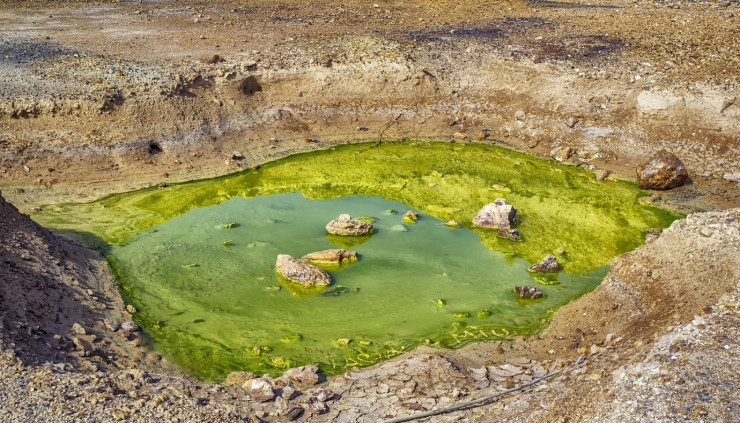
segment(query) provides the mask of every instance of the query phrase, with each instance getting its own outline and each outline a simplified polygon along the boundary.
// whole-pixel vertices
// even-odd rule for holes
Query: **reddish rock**
[[[688,177],[687,171],[684,165],[677,156],[662,149],[657,155],[636,168],[637,177],[639,185],[643,188],[648,189],[664,190],[678,187],[683,185]]]

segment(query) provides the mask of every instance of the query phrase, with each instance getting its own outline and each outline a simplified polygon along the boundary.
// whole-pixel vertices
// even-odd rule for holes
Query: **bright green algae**
[[[548,311],[595,287],[612,257],[641,245],[647,227],[664,227],[679,216],[636,202],[641,192],[634,184],[616,181],[597,181],[588,172],[491,146],[414,142],[338,146],[330,150],[298,155],[267,164],[262,168],[214,179],[113,195],[92,203],[52,206],[33,216],[46,226],[70,232],[92,245],[109,249],[120,273],[125,298],[143,311],[137,317],[163,351],[200,377],[217,378],[232,370],[279,373],[285,366],[315,362],[328,373],[342,372],[347,366],[371,364],[425,342],[451,348],[476,340],[499,338],[509,333],[531,333],[539,329]],[[364,205],[353,212],[357,216],[372,216],[388,228],[352,247],[364,256],[359,262],[331,272],[336,282],[325,294],[295,297],[275,279],[273,264],[277,253],[300,255],[350,241],[326,236],[323,227],[328,220],[358,204]],[[330,202],[310,201],[298,196],[274,197],[278,204],[305,201],[295,212],[310,208],[312,216],[302,216],[299,227],[311,228],[311,234],[250,237],[249,216],[263,205],[276,214],[281,208],[267,205],[272,197],[258,197],[238,212],[228,215],[232,202],[226,202],[199,236],[203,243],[184,242],[182,249],[171,239],[148,246],[139,245],[170,226],[189,227],[173,217],[180,216],[185,221],[212,208],[191,211],[236,197],[248,198],[296,191],[311,199],[339,198]],[[524,241],[513,241],[496,237],[495,231],[477,228],[452,230],[441,225],[450,218],[469,228],[479,207],[502,196],[519,210],[517,226]],[[527,263],[537,261],[560,247],[567,252],[559,256],[565,271],[556,278],[545,274],[541,284],[526,272]],[[546,301],[518,302],[511,291],[514,284],[535,284],[548,294]],[[333,305],[362,313],[338,322],[345,331],[331,331],[322,319]],[[408,204],[425,214],[404,233],[389,230],[400,223]],[[460,240],[445,242],[456,247],[441,258],[428,237],[460,236]],[[313,314],[309,330],[294,325],[301,313]],[[425,269],[436,269],[435,276],[424,276],[430,285],[413,280]],[[409,255],[406,261],[379,260],[382,250],[392,257]],[[270,251],[255,266],[251,250]],[[383,310],[375,309],[376,303],[386,305],[389,298],[402,300]],[[455,287],[451,293],[430,294],[438,286]],[[268,325],[259,328],[251,313],[259,313]],[[463,256],[485,253],[485,259],[471,261]],[[458,234],[468,234],[490,249],[474,250],[482,245]],[[166,221],[153,235],[145,230]],[[261,217],[266,228],[291,225],[271,224]],[[136,259],[125,255],[129,250],[142,255]],[[482,310],[490,310],[490,316],[476,318]],[[324,211],[335,201],[343,207]],[[512,190],[489,189],[495,183]],[[341,338],[352,339],[348,345],[336,340]],[[249,316],[241,323],[233,316]],[[252,243],[266,243],[261,247],[248,247]],[[235,222],[235,229],[221,228]],[[420,328],[418,321],[430,323]],[[446,306],[436,305],[443,298]]]

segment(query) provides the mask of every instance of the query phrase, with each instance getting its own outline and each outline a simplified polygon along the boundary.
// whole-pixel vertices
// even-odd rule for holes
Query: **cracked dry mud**
[[[0,418],[4,421],[289,421],[376,421],[450,406],[512,388],[555,370],[561,373],[528,389],[479,406],[434,417],[426,421],[737,421],[740,417],[737,387],[740,260],[740,101],[739,68],[740,8],[737,2],[659,2],[604,0],[589,2],[416,2],[371,4],[352,0],[343,2],[28,2],[0,1],[0,188],[0,382]],[[618,256],[600,288],[561,308],[543,334],[511,343],[480,343],[455,351],[418,350],[384,363],[321,382],[338,396],[318,406],[312,394],[318,387],[296,387],[298,393],[262,403],[251,400],[242,387],[211,384],[192,379],[142,344],[141,332],[125,339],[105,329],[104,319],[122,322],[130,318],[99,255],[47,231],[17,212],[55,202],[87,200],[143,186],[220,175],[296,152],[328,147],[337,143],[406,137],[493,143],[609,172],[615,177],[634,179],[634,166],[662,148],[678,155],[689,170],[690,184],[658,195],[657,203],[693,213],[638,250]]]

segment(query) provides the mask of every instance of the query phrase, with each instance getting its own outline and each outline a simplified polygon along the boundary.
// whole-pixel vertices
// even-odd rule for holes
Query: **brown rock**
[[[509,205],[506,199],[498,198],[494,202],[484,205],[473,220],[475,226],[497,228],[507,228],[511,226],[516,216],[517,210],[513,206]]]
[[[316,366],[311,365],[307,366],[303,366],[289,369],[283,374],[300,385],[308,385],[312,386],[317,384],[319,380],[318,369]]]
[[[683,185],[688,177],[687,171],[684,165],[677,156],[662,149],[652,158],[636,168],[638,182],[642,188],[662,190],[674,188]]]
[[[310,263],[326,263],[331,264],[350,263],[358,260],[358,256],[357,252],[343,249],[328,249],[322,251],[314,252],[304,255],[301,259],[302,261]]]
[[[232,372],[227,375],[223,383],[225,385],[242,385],[246,382],[255,378],[254,373],[250,372],[238,371],[236,372]]]
[[[246,381],[243,385],[243,387],[254,401],[261,402],[266,402],[272,400],[275,396],[274,391],[268,381],[262,378],[256,378]]]
[[[552,272],[560,270],[561,267],[554,255],[550,254],[545,257],[538,263],[531,265],[528,269],[528,271],[533,272]]]
[[[403,219],[404,222],[409,224],[414,223],[418,220],[419,214],[411,210],[409,210],[404,214]]]
[[[282,276],[291,281],[303,285],[331,285],[331,276],[325,271],[316,266],[310,264],[297,259],[289,255],[280,254],[277,258],[276,266],[277,270]]]
[[[535,299],[539,298],[544,297],[544,293],[536,287],[532,286],[516,286],[514,289],[517,294],[518,294],[520,298]]]
[[[516,240],[520,238],[520,235],[518,229],[504,228],[499,228],[497,236],[501,237]]]
[[[353,219],[347,214],[342,214],[326,225],[326,229],[330,234],[349,236],[359,236],[373,234],[375,229],[372,224]]]

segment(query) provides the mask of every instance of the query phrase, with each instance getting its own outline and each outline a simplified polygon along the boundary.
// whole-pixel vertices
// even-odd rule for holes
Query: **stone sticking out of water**
[[[507,228],[511,226],[516,216],[517,210],[509,204],[507,200],[503,198],[497,198],[494,202],[484,205],[473,220],[475,226],[495,228]]]
[[[536,287],[532,286],[516,286],[514,289],[517,294],[518,294],[520,298],[531,299],[536,299],[544,297],[544,293]]]
[[[358,254],[354,251],[343,249],[328,249],[323,251],[314,252],[304,255],[301,259],[302,261],[310,263],[327,263],[331,264],[350,263],[358,260]]]
[[[282,276],[291,281],[303,285],[331,285],[331,276],[325,271],[316,266],[304,262],[289,255],[282,254],[277,256],[276,266],[277,270]]]
[[[561,267],[554,255],[550,254],[545,257],[538,263],[529,266],[528,270],[531,272],[553,272],[557,271],[561,269]]]
[[[372,224],[353,219],[347,214],[342,214],[330,222],[326,226],[326,230],[331,234],[347,236],[359,236],[373,234],[375,230],[374,226]]]

